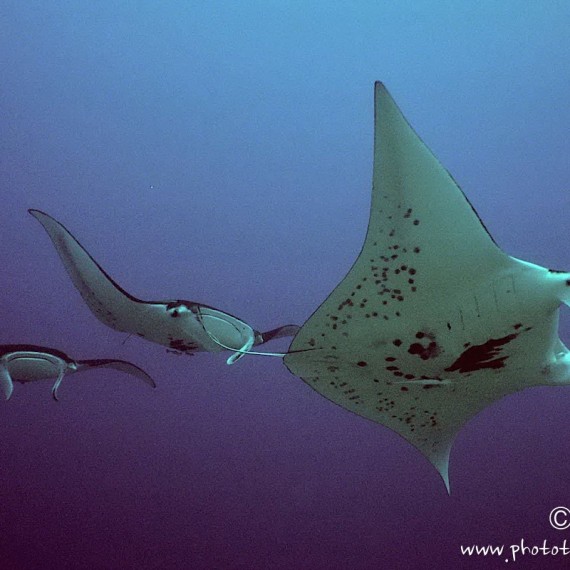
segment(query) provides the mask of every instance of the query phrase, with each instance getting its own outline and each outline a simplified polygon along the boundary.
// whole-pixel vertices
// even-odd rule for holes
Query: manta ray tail
[[[285,325],[259,334],[258,338],[256,340],[255,345],[262,344],[274,339],[292,336],[296,335],[300,328],[298,325],[294,325]]]

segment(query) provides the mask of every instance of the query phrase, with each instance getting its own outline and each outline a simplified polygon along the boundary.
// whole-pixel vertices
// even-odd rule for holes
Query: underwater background
[[[506,556],[462,556],[461,545],[562,545],[570,530],[554,530],[547,519],[554,506],[570,506],[570,387],[530,389],[497,402],[474,418],[457,437],[450,460],[451,497],[429,461],[396,434],[333,405],[288,371],[279,359],[250,356],[228,368],[225,354],[173,355],[163,347],[111,330],[95,319],[73,286],[44,230],[25,210],[39,207],[62,222],[126,291],[144,299],[189,299],[226,310],[263,331],[288,322],[302,324],[348,271],[362,245],[367,224],[372,172],[373,81],[383,80],[412,125],[461,186],[499,245],[513,256],[556,269],[570,269],[568,222],[570,211],[570,5],[563,1],[398,2],[208,1],[4,1],[0,10],[0,265],[0,344],[29,343],[59,348],[75,358],[123,358],[145,368],[159,383],[155,391],[113,370],[98,370],[64,379],[57,404],[50,395],[51,381],[16,386],[11,401],[0,404],[0,568],[5,569],[260,569],[503,568]],[[566,568],[570,557],[526,554],[513,562],[520,568]],[[561,338],[570,343],[570,320],[562,309]],[[286,350],[288,338],[261,349]]]

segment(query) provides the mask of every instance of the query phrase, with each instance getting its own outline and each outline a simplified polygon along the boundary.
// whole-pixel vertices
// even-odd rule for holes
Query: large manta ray
[[[424,454],[439,471],[449,492],[448,465],[450,450],[456,434],[469,419],[497,399],[530,386],[566,384],[570,382],[570,351],[563,345],[557,333],[560,303],[570,303],[570,273],[549,270],[508,256],[499,249],[455,181],[413,131],[382,83],[376,83],[373,182],[371,212],[365,242],[351,270],[297,333],[284,360],[288,369],[325,397],[348,410],[394,430]]]
[[[133,296],[116,283],[62,224],[41,210],[29,209],[30,213],[41,223],[51,239],[71,279],[93,314],[103,323],[113,329],[132,334],[168,347],[174,352],[190,354],[200,351],[217,352],[225,350],[236,351],[228,359],[228,364],[232,364],[245,354],[250,353],[252,347],[277,338],[295,335],[299,328],[295,325],[286,325],[261,333],[237,317],[213,307],[192,301],[178,300],[144,301]]]

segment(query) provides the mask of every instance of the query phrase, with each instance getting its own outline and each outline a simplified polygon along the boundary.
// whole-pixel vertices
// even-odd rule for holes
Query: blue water
[[[64,380],[58,405],[50,397],[50,383],[16,385],[13,398],[0,409],[0,564],[2,569],[258,569],[503,568],[506,556],[461,557],[461,544],[561,545],[570,532],[551,529],[547,514],[558,505],[570,506],[570,388],[539,388],[511,396],[483,411],[460,432],[451,455],[451,498],[428,461],[395,434],[332,405],[287,371],[279,360],[248,357],[228,368],[223,355],[174,356],[161,347],[108,329],[93,317],[72,285],[44,231],[25,209],[40,208],[62,221],[125,289],[143,299],[184,298],[219,307],[263,330],[288,322],[302,324],[344,275],[360,250],[367,223],[371,181],[373,80],[383,80],[416,130],[459,182],[497,242],[507,253],[551,268],[570,268],[567,223],[570,206],[569,177],[570,9],[566,2],[358,2],[26,1],[4,0],[0,13],[0,265],[0,342],[50,345],[78,358],[123,357],[143,367],[158,380],[156,391],[112,371],[94,371]],[[566,568],[569,557],[526,554],[516,567]],[[569,316],[563,313],[561,337],[570,343]]]

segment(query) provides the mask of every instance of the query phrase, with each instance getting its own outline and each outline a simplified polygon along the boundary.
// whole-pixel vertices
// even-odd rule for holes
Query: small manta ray
[[[127,361],[111,359],[74,360],[61,351],[55,349],[33,345],[7,344],[9,345],[0,345],[0,383],[6,399],[9,400],[12,394],[14,381],[23,383],[52,378],[56,378],[52,391],[53,398],[58,401],[57,391],[65,375],[74,373],[93,368],[108,367],[127,373],[141,379],[153,388],[157,387],[154,380],[142,369]]]
[[[159,301],[143,301],[129,294],[110,277],[63,225],[47,214],[31,208],[30,213],[41,223],[51,239],[71,279],[93,314],[103,323],[113,329],[137,335],[147,340],[166,346],[179,353],[190,354],[200,351],[217,352],[228,350],[235,352],[226,361],[231,365],[246,354],[257,354],[251,348],[277,338],[292,336],[300,329],[295,325],[287,325],[262,333],[255,330],[245,322],[225,312],[203,304],[181,300]],[[275,353],[262,353],[272,355],[283,356]]]
[[[439,472],[449,493],[448,462],[454,437],[467,421],[487,406],[505,396],[531,386],[568,384],[570,380],[570,353],[558,337],[559,305],[570,304],[570,273],[551,270],[508,256],[499,249],[458,185],[412,129],[382,83],[375,83],[374,165],[371,210],[365,244],[349,272],[301,328],[284,359],[285,366],[323,396],[346,409],[394,430],[424,454]]]

